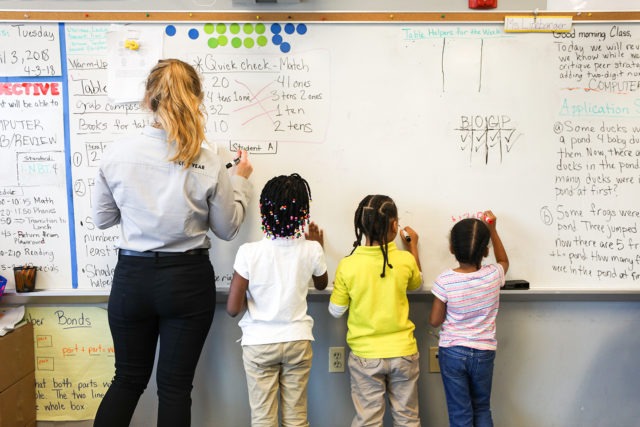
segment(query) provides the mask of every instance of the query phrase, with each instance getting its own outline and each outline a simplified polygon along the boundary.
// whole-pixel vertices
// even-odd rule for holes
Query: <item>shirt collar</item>
[[[380,246],[358,246],[355,252],[366,255],[374,255],[376,256],[380,255]],[[395,242],[389,242],[388,245],[388,251],[391,252],[397,250],[397,246],[396,246]]]
[[[143,130],[143,134],[150,137],[158,139],[161,139],[166,142],[167,138],[167,134],[165,130],[160,128],[155,128],[151,126],[146,126]]]
[[[271,244],[278,246],[292,246],[298,244],[298,242],[303,241],[306,239],[304,237],[296,238],[279,238],[273,239],[269,237],[265,236],[263,239]]]

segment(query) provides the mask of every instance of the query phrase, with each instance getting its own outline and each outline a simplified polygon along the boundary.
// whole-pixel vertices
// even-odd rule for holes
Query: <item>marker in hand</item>
[[[484,212],[484,221],[489,224],[494,224],[496,218],[492,211],[489,210]]]
[[[233,159],[233,161],[229,162],[226,164],[226,168],[228,169],[239,163],[241,159],[241,157],[236,157],[238,158]]]
[[[411,237],[410,235],[406,233],[404,229],[401,229],[400,232],[402,238],[407,242],[411,242]]]

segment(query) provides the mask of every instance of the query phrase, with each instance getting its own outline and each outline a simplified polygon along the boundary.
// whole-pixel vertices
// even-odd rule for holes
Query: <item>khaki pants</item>
[[[309,427],[307,416],[307,387],[312,361],[312,349],[310,341],[295,341],[271,344],[243,346],[243,359],[249,394],[249,401],[251,409],[251,427],[278,427],[278,399],[281,404],[281,419],[283,427]]]
[[[355,408],[356,414],[350,427],[382,427],[385,408],[385,398],[388,394],[394,427],[420,427],[417,383],[419,375],[419,353],[403,357],[379,359],[361,358],[350,352],[348,363],[351,381],[351,395]]]

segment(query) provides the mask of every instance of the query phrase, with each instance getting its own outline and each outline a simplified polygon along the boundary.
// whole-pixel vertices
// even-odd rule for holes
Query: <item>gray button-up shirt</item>
[[[200,155],[189,168],[169,161],[174,152],[173,144],[169,144],[164,130],[148,127],[141,134],[124,138],[111,144],[104,154],[96,180],[93,195],[93,220],[98,228],[104,229],[117,224],[121,224],[121,240],[118,248],[139,251],[156,251],[181,252],[197,248],[209,248],[211,244],[207,232],[210,228],[216,236],[224,240],[231,240],[236,234],[245,217],[252,186],[248,180],[239,176],[230,176],[218,155],[204,145]]]

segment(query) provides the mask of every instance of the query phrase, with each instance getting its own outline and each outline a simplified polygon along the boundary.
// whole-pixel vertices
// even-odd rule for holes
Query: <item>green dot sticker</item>
[[[269,41],[269,37],[265,34],[269,28],[263,23],[232,23],[228,24],[222,23],[205,23],[203,26],[204,33],[213,35],[207,39],[207,44],[209,48],[214,49],[230,45],[235,49],[242,48],[250,49],[257,46],[264,47],[268,45]],[[255,33],[255,37],[250,36]]]

